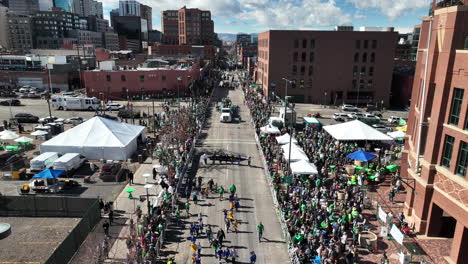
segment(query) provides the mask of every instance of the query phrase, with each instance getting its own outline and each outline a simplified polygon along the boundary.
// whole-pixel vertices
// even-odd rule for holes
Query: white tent
[[[291,147],[291,159],[292,163],[294,161],[304,160],[308,161],[309,160],[307,156],[303,150],[298,146],[294,144],[292,144]],[[290,144],[286,144],[281,147],[283,151],[284,155],[283,155],[286,160],[289,160],[289,152]]]
[[[392,140],[392,138],[382,133],[362,122],[358,120],[348,122],[334,125],[324,126],[324,130],[328,132],[331,136],[337,140],[344,140],[342,141],[351,140],[356,140],[379,141],[385,141]]]
[[[274,126],[268,125],[260,128],[261,134],[278,134],[276,135],[280,134],[280,130],[276,127]]]
[[[281,145],[290,143],[291,138],[289,134],[290,133],[287,133],[281,136],[276,137],[276,141]],[[292,138],[292,143],[298,144],[296,143],[298,143],[296,139],[294,138]]]
[[[299,175],[300,174],[319,174],[315,165],[305,160],[300,160],[296,162],[292,162],[290,165],[291,173]]]
[[[94,117],[83,123],[62,133],[40,145],[41,153],[47,152],[72,153],[80,153],[88,159],[95,160],[101,159],[110,160],[127,160],[137,149],[137,139],[143,141],[146,139],[145,132],[145,127],[116,121],[100,117]]]
[[[405,134],[405,133],[399,130],[393,132],[389,132],[386,134],[392,138],[396,139],[397,138],[404,138]]]

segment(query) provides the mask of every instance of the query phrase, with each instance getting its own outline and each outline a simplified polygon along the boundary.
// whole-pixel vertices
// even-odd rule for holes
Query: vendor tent
[[[292,162],[301,160],[305,160],[307,161],[309,160],[307,156],[303,150],[298,146],[294,144],[292,144],[291,147],[291,153],[290,157]],[[289,152],[290,144],[286,144],[281,147],[283,151],[284,155],[283,155],[286,160],[289,160]]]
[[[261,134],[276,134],[276,135],[280,134],[280,130],[276,127],[271,125],[268,125],[260,128]]]
[[[300,160],[296,162],[292,162],[290,165],[291,173],[294,174],[300,175],[301,174],[307,174],[305,175],[314,174],[319,174],[315,165],[305,160]]]
[[[293,141],[291,142],[297,144],[297,140],[294,138],[291,139],[291,138],[289,134],[290,133],[287,133],[281,136],[276,137],[276,142],[277,140],[278,144],[282,145],[290,143],[291,140]]]
[[[356,140],[379,141],[386,141],[393,140],[392,138],[382,133],[362,122],[358,120],[348,122],[334,125],[324,126],[324,130],[328,132],[334,139],[341,141]]]
[[[19,135],[12,131],[6,130],[0,137],[0,139],[5,140],[11,140],[15,139],[19,137]]]
[[[87,121],[56,136],[40,145],[41,153],[48,152],[58,152],[62,154],[67,153],[79,153],[91,160],[98,160],[102,159],[109,160],[125,160],[131,157],[133,153],[137,150],[137,143],[145,141],[145,127],[120,122],[101,117],[95,117]]]
[[[362,161],[366,162],[371,160],[377,157],[377,156],[371,153],[360,150],[358,150],[346,156],[354,160]]]
[[[48,169],[44,170],[32,177],[33,178],[39,178],[52,179],[60,177],[65,171],[63,170],[59,170]]]
[[[406,134],[402,131],[398,130],[393,132],[389,132],[386,134],[394,139],[403,138],[405,135]]]

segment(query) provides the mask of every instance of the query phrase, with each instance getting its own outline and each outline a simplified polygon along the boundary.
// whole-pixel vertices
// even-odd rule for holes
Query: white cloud
[[[361,9],[365,9],[374,8],[380,10],[380,12],[388,17],[392,21],[399,17],[408,11],[416,9],[425,8],[429,8],[429,4],[433,1],[431,0],[371,0],[347,0],[347,2],[354,4],[356,8]]]

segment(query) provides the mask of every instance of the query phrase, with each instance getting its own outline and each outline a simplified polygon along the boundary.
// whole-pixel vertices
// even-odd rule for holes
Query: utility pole
[[[47,100],[49,115],[50,120],[52,117],[51,111],[50,100],[52,92],[52,88],[51,75],[49,67],[46,64],[46,69],[48,73],[48,78],[49,84],[47,96]]]
[[[154,96],[152,99],[152,114],[153,126],[153,130],[154,138],[156,138],[156,120],[155,111]]]
[[[291,153],[292,148],[292,144],[293,130],[290,123],[289,129],[290,139],[289,145],[289,149],[287,167],[287,176],[291,175],[290,174]],[[287,95],[288,83],[292,83],[294,82],[285,78],[281,78],[284,80],[285,80],[285,98],[284,96],[285,104],[284,123],[285,127],[286,125],[286,118],[288,102],[287,101]]]

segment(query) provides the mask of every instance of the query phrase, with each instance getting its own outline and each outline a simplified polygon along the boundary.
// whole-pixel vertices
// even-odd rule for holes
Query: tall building
[[[54,1],[52,0],[39,0],[39,11],[47,11],[51,10],[54,6]]]
[[[8,20],[10,49],[16,51],[23,52],[27,52],[33,48],[32,33],[32,21],[30,15],[14,13],[15,12],[8,12]]]
[[[118,16],[119,16],[119,9],[117,8],[118,9],[114,9],[110,11],[110,23],[112,28],[114,28],[114,18]]]
[[[37,11],[39,11],[39,0],[10,0],[9,3],[9,11],[17,13],[28,14],[32,14]]]
[[[467,177],[468,159],[468,29],[468,0],[456,1],[435,1],[432,15],[423,18],[420,33],[416,70],[409,116],[406,142],[401,171],[402,179],[408,178],[408,190],[404,208],[408,221],[415,226],[416,233],[432,238],[438,238],[437,243],[450,245],[450,249],[445,253],[449,263],[465,263],[468,258],[468,185]]]
[[[195,45],[212,45],[214,42],[214,24],[211,18],[211,12],[197,9],[189,9],[184,6],[184,7],[178,10],[168,10],[162,12],[162,28],[164,36],[164,40],[166,44]],[[178,40],[174,37],[177,36]]]
[[[0,6],[0,49],[9,49],[9,36],[8,34],[9,30],[7,14],[8,12],[8,8],[4,6]]]
[[[64,10],[66,12],[71,12],[73,13],[78,12],[75,9],[76,6],[74,2],[76,1],[72,0],[54,0],[54,7],[56,8],[60,8]]]
[[[320,104],[333,104],[337,105],[342,103],[363,104],[370,103],[388,105],[390,93],[394,56],[398,34],[394,32],[338,31],[299,31],[271,30],[258,35],[258,67],[256,79],[263,87],[265,95],[271,95],[274,91],[274,95],[284,96],[285,84],[284,78],[295,82],[289,86],[288,95],[293,97],[296,102],[300,102]]]
[[[7,7],[9,7],[9,0],[0,0],[0,6]]]
[[[411,44],[411,60],[416,61],[417,58],[419,41],[420,37],[421,25],[415,25],[413,29],[413,36]]]
[[[103,10],[102,3],[95,0],[73,0],[73,12],[80,15],[85,17],[92,16],[96,16],[102,19],[103,17]]]
[[[100,18],[97,16],[88,16],[87,19],[87,29],[91,31],[98,32],[104,32],[108,31],[109,27],[109,23],[108,20]]]
[[[237,45],[250,44],[251,42],[251,35],[247,34],[243,34],[241,33],[236,35],[236,43]]]
[[[141,16],[141,9],[140,5],[141,5],[138,1],[134,0],[120,0],[119,3],[119,15],[122,16]]]
[[[36,13],[33,17],[33,35],[34,47],[37,48],[56,49],[61,48],[65,45],[77,44],[77,39],[70,36],[70,31],[77,29],[80,29],[81,25],[79,16],[73,13],[65,12],[60,9],[53,9],[53,11],[41,11]]]
[[[147,22],[147,27],[148,31],[152,30],[152,8],[149,6],[141,4],[140,7],[140,14],[141,18],[145,19]]]
[[[136,16],[115,16],[114,19],[114,30],[119,36],[120,50],[129,49],[137,53],[142,52],[142,43],[147,37],[147,24],[146,20]]]

